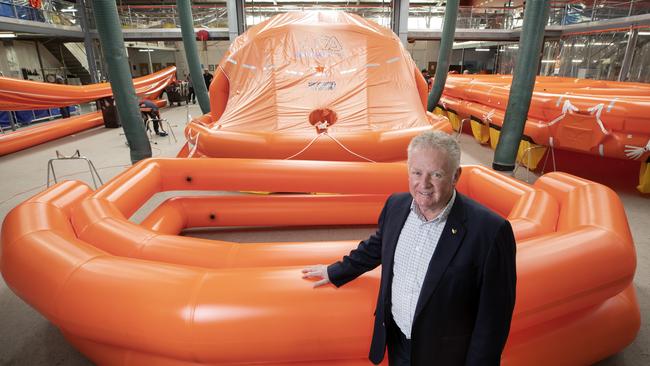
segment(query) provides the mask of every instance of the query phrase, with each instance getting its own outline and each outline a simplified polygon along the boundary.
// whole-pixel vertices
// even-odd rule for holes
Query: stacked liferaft
[[[182,157],[192,156],[355,161],[393,161],[405,159],[406,146],[412,137],[426,130],[437,129],[452,132],[445,118],[426,112],[427,85],[409,53],[390,29],[355,15],[342,12],[312,11],[281,14],[251,28],[234,41],[218,66],[210,91],[210,113],[192,120],[184,131],[189,144],[178,154]]]
[[[124,365],[366,365],[380,268],[368,273],[340,289],[329,287],[314,289],[311,282],[301,279],[300,269],[307,264],[333,262],[357,246],[357,241],[270,243],[237,243],[180,236],[182,229],[197,227],[236,227],[373,224],[389,192],[407,190],[407,169],[404,163],[379,163],[222,159],[149,159],[131,168],[95,191],[79,181],[61,182],[12,209],[2,225],[1,272],[9,288],[53,323],[75,347],[97,364]],[[457,189],[494,210],[511,222],[517,241],[517,298],[510,335],[502,359],[502,365],[588,365],[616,353],[634,340],[641,322],[633,282],[636,264],[635,251],[622,203],[608,187],[563,173],[546,173],[531,186],[478,166],[464,166]],[[140,225],[128,219],[158,191],[297,191],[289,195],[225,195],[205,197],[174,197],[160,204]],[[324,196],[299,192],[332,192]]]
[[[518,154],[518,161],[534,170],[549,147],[604,157],[637,161],[641,163],[640,180],[638,188],[641,192],[650,193],[650,124],[647,119],[650,114],[650,84],[538,76],[536,82]],[[478,142],[496,147],[505,115],[512,77],[497,75],[450,75],[436,110],[440,114],[448,117],[454,129],[459,130],[466,121],[471,125],[471,131]]]

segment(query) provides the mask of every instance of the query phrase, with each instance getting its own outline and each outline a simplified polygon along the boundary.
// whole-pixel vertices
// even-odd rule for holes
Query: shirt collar
[[[424,222],[429,222],[445,220],[450,213],[456,198],[456,192],[455,188],[452,192],[452,195],[449,201],[445,207],[438,216],[431,220],[427,220],[425,216],[421,212],[418,206],[416,205],[415,200],[412,200],[411,207],[410,205],[410,210],[414,213]]]

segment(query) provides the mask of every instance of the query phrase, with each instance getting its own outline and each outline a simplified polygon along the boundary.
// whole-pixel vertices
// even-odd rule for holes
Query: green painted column
[[[518,48],[518,54],[510,90],[508,103],[503,124],[494,157],[493,169],[501,171],[510,171],[514,170],[517,155],[532,97],[535,79],[537,74],[544,37],[544,30],[547,22],[550,0],[527,0],[525,7],[523,25]]]
[[[118,14],[115,0],[93,0],[94,13],[96,25],[104,55],[105,62],[108,66],[108,74],[119,117],[130,148],[130,155],[132,164],[152,156],[151,146],[144,128],[138,101],[133,83],[121,28],[121,24]]]
[[[427,109],[430,113],[434,110],[442,94],[448,73],[451,54],[456,26],[457,17],[459,5],[459,0],[448,0],[446,3],[444,19],[437,64],[434,79],[434,84],[428,98]]]
[[[189,68],[191,78],[196,96],[200,107],[203,113],[206,114],[210,112],[210,104],[208,91],[203,78],[203,71],[201,67],[194,29],[192,12],[190,0],[177,0],[177,8],[180,20],[182,35],[186,58]]]

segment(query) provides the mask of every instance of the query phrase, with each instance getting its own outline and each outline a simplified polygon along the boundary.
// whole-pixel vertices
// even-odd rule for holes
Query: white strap
[[[190,151],[188,154],[188,158],[189,158],[193,157],[197,150],[198,146],[199,137],[200,135],[198,131],[197,131],[195,136],[192,136],[192,131],[191,128],[188,134],[188,143],[190,146]]]
[[[603,133],[603,134],[608,135],[609,133],[605,128],[601,119],[601,114],[605,104],[601,103],[595,106],[588,109],[588,111],[591,115],[595,114],[596,120],[597,123]]]
[[[645,152],[650,151],[650,141],[649,139],[645,147],[636,146],[632,145],[625,145],[625,154],[629,159],[633,159],[633,160],[637,159],[642,156]]]
[[[571,114],[579,111],[579,108],[578,108],[571,103],[569,99],[567,99],[566,101],[565,99],[562,109],[562,114],[557,117],[548,124],[548,126],[551,126],[561,121],[567,114]]]
[[[495,113],[495,109],[493,109],[488,112],[484,114],[483,115],[483,120],[484,124],[488,125],[493,122],[491,118],[493,117]]]

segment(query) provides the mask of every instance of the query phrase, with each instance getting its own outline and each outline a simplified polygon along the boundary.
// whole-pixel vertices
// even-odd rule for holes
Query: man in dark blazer
[[[509,222],[471,199],[454,190],[460,174],[460,148],[453,138],[441,132],[427,132],[412,139],[408,149],[409,193],[394,194],[388,198],[379,218],[377,231],[342,260],[328,266],[318,265],[303,269],[303,278],[316,278],[315,288],[330,282],[339,287],[382,264],[381,280],[375,314],[374,330],[369,357],[375,365],[382,361],[387,347],[390,365],[442,366],[465,365],[498,365],[509,331],[515,300],[516,271],[515,260],[515,239]]]

